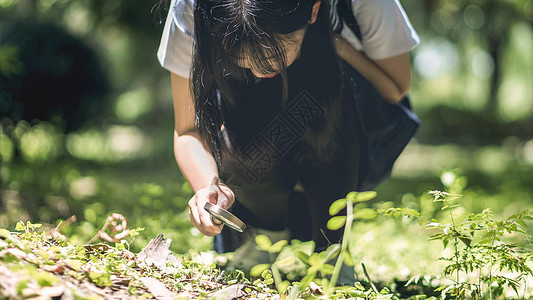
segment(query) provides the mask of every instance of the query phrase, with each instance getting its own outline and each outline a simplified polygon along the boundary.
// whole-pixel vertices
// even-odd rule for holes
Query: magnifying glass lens
[[[212,217],[222,222],[226,225],[235,230],[239,232],[243,232],[245,230],[246,226],[240,219],[226,210],[214,204],[208,202],[204,205],[204,209],[211,214]]]

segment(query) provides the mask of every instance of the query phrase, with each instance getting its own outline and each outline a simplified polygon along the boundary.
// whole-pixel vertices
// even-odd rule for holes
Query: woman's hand
[[[204,208],[205,204],[209,202],[226,209],[232,206],[235,200],[235,196],[229,187],[219,181],[218,177],[215,177],[209,187],[199,189],[189,202],[189,214],[191,222],[201,233],[207,236],[213,236],[219,234],[223,228],[223,224],[216,225],[211,216]]]
[[[191,222],[203,235],[212,236],[218,234],[222,229],[222,225],[213,224],[212,220],[209,213],[204,208],[205,202],[210,202],[219,206],[225,209],[229,208],[233,203],[235,198],[234,193],[227,186],[220,182],[217,176],[218,172],[216,162],[214,158],[209,151],[205,149],[196,132],[194,123],[195,117],[194,102],[193,95],[191,91],[191,80],[171,72],[172,93],[173,97],[175,128],[174,133],[174,154],[181,171],[196,193],[189,201],[189,214]]]

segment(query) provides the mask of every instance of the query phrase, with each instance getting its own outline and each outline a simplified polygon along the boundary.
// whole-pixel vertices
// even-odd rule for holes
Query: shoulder
[[[404,11],[399,1],[397,0],[352,0],[352,9],[354,14],[358,20],[371,19],[380,19],[383,21],[387,21],[387,19],[382,19],[385,17],[393,17],[391,22],[398,17],[403,18]]]
[[[194,0],[172,0],[166,20],[159,48],[157,54],[158,59],[161,65],[166,69],[183,77],[189,77],[189,73],[192,65],[193,35],[194,23],[193,10],[194,4]]]
[[[398,0],[351,0],[354,16],[357,21],[361,31],[362,37],[362,44],[363,50],[370,58],[377,59],[385,58],[409,51],[413,47],[419,43],[419,39],[417,34],[410,22],[406,13]]]
[[[364,13],[376,11],[394,11],[399,4],[398,0],[351,0],[354,14],[356,14],[362,11]]]
[[[174,24],[180,30],[192,36],[192,32],[194,27],[194,0],[172,0],[171,4],[170,9],[169,17],[171,17]]]

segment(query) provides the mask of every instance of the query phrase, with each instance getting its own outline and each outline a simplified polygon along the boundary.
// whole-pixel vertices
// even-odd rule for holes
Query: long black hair
[[[310,68],[314,68],[315,83],[320,80],[327,83],[322,85],[326,88],[325,113],[332,115],[323,126],[315,131],[315,137],[307,137],[314,142],[316,148],[323,148],[332,141],[325,141],[336,126],[339,112],[338,100],[341,94],[342,83],[339,59],[336,55],[333,43],[328,0],[322,0],[316,21],[309,25],[315,0],[197,0],[194,8],[195,32],[195,39],[192,76],[196,115],[196,124],[200,138],[216,158],[220,160],[220,153],[229,147],[223,142],[222,131],[225,119],[222,107],[230,107],[236,103],[237,94],[235,89],[243,82],[253,80],[250,71],[240,67],[237,63],[238,59],[245,58],[256,69],[265,74],[279,72],[283,83],[279,93],[280,100],[286,101],[288,96],[287,76],[285,59],[284,44],[291,41],[292,33],[305,28],[307,32],[302,47],[302,54],[300,58],[306,57]]]

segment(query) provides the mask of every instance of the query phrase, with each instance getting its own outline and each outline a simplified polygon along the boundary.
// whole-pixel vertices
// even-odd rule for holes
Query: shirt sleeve
[[[398,0],[352,0],[352,7],[355,18],[359,25],[362,37],[361,46],[362,50],[370,59],[382,59],[408,52],[415,46],[421,42],[418,35],[412,26],[403,8]]]
[[[165,24],[159,48],[157,54],[158,59],[162,67],[182,77],[189,78],[192,64],[193,34],[194,23],[193,10],[193,5],[191,0],[172,0]]]

